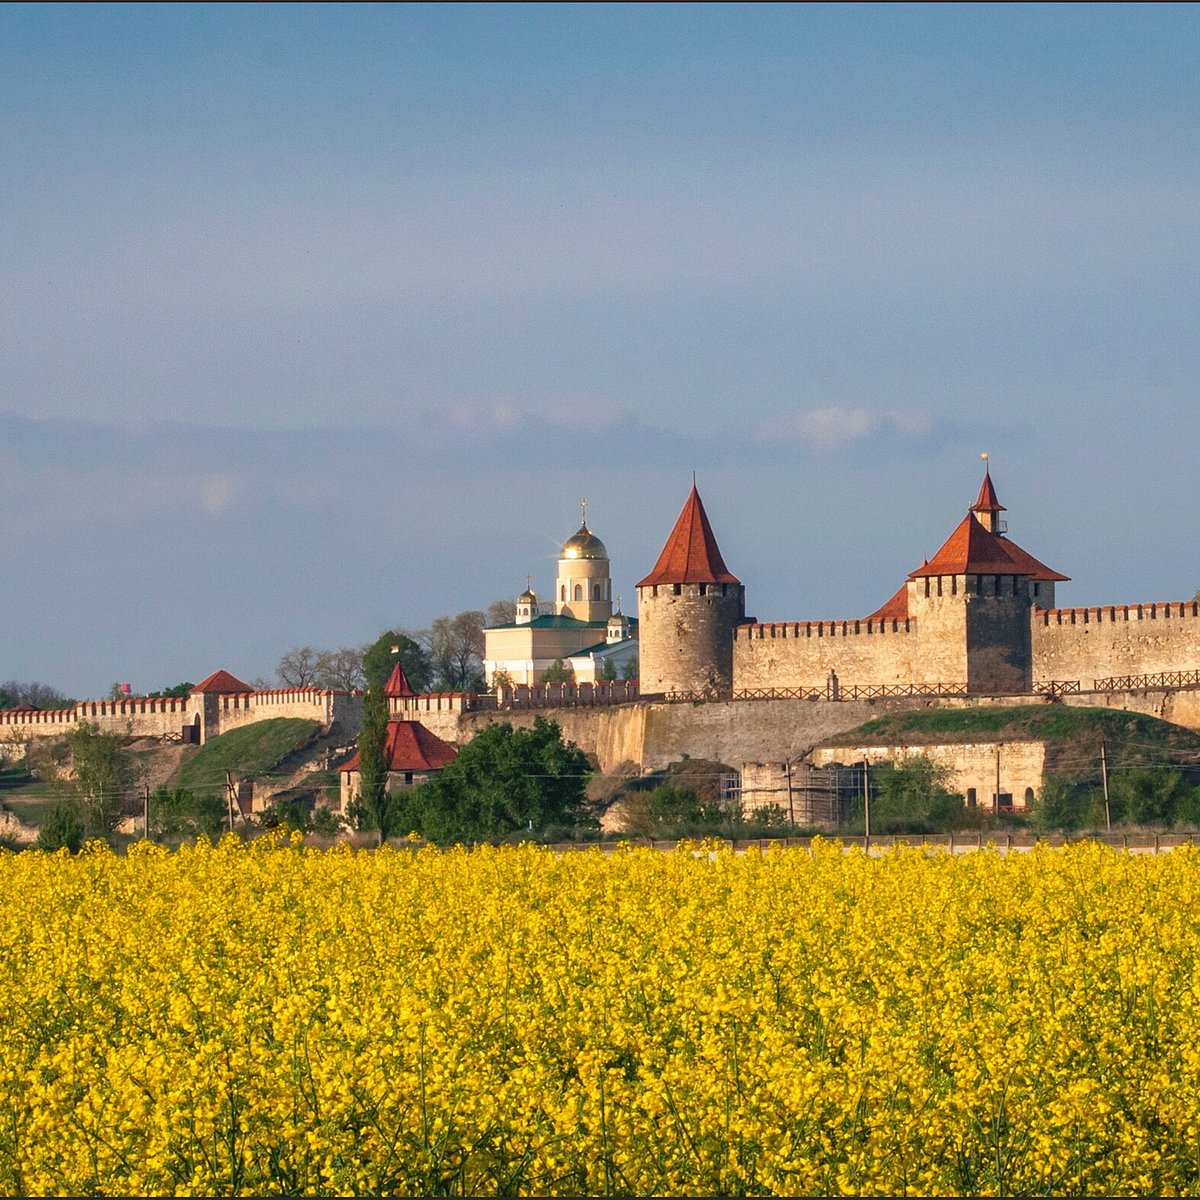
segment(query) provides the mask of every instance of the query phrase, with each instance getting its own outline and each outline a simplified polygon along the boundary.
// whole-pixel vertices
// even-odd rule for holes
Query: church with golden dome
[[[636,677],[638,656],[637,621],[614,610],[609,560],[605,544],[587,526],[586,504],[580,529],[564,542],[560,553],[553,599],[544,603],[530,587],[517,598],[514,622],[485,628],[484,671],[488,689],[498,685],[531,685],[564,670],[563,682],[582,683]]]

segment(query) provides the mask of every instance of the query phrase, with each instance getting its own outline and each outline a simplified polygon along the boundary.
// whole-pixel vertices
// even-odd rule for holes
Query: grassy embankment
[[[1066,771],[1082,781],[1099,775],[1101,746],[1105,746],[1109,762],[1126,766],[1200,763],[1200,734],[1157,718],[1120,710],[1059,704],[1048,706],[1019,706],[921,710],[888,714],[826,741],[826,745],[860,746],[864,744],[921,745],[974,742],[1043,741],[1046,745],[1046,773]],[[1095,764],[1080,772],[1079,765]]]
[[[318,722],[293,718],[275,718],[232,730],[208,741],[198,752],[182,764],[170,781],[171,785],[199,792],[218,790],[225,785],[227,773],[236,779],[260,776],[267,773],[284,759],[302,747],[316,735],[321,727]]]

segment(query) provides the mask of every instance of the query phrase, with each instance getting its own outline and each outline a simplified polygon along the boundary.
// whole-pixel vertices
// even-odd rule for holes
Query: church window
[[[576,584],[574,588],[574,600],[578,601],[582,601],[582,589],[580,584]]]
[[[567,592],[566,585],[562,585],[560,589],[560,600],[565,603],[567,599]]]

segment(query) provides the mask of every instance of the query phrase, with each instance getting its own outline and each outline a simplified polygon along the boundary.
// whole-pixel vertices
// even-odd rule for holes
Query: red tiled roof
[[[253,692],[253,688],[234,677],[225,670],[218,670],[193,687],[193,693],[217,693],[221,694],[244,693]]]
[[[740,582],[725,566],[696,487],[694,486],[652,572],[638,583],[636,587],[678,583],[729,583],[736,584]]]
[[[1005,507],[999,503],[990,476],[990,472],[985,469],[985,476],[977,499],[970,511],[975,512],[995,512],[1006,511]]]
[[[910,579],[935,576],[971,574],[1018,575],[1041,581],[1064,581],[1069,578],[1053,571],[1001,535],[992,533],[985,529],[973,513],[969,512],[932,559],[909,575]]]
[[[878,620],[882,621],[891,620],[907,620],[909,616],[907,582],[905,582],[885,604],[865,618],[867,621]]]
[[[396,664],[384,687],[384,694],[389,697],[407,697],[415,695],[406,678],[401,662],[397,660]]]
[[[385,756],[389,771],[398,772],[441,770],[453,762],[457,754],[455,748],[438,737],[417,721],[388,722]],[[340,772],[354,772],[359,770],[359,752],[355,753],[338,768]]]

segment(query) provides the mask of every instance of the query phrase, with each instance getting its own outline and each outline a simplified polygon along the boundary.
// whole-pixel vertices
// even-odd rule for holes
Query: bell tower
[[[587,500],[581,502],[583,517],[580,529],[564,543],[558,563],[555,599],[555,614],[589,622],[605,622],[612,614],[610,565],[605,545],[587,528],[586,519]]]

